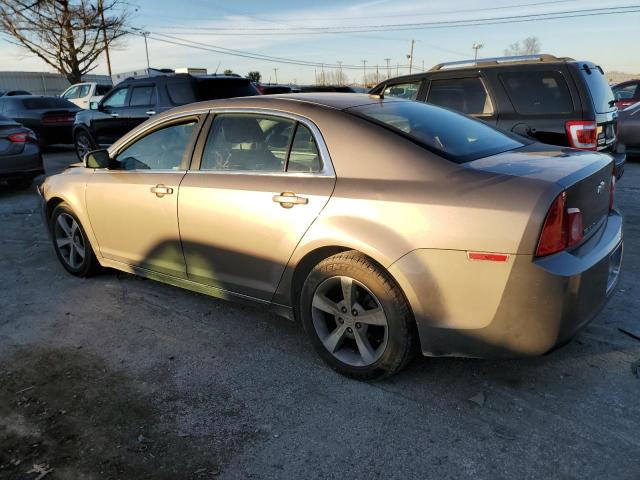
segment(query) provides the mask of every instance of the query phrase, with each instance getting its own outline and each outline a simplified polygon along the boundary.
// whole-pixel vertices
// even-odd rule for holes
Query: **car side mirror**
[[[99,110],[99,102],[95,101],[91,101],[90,104],[90,110]]]
[[[100,150],[96,150],[89,152],[84,156],[83,163],[86,168],[99,169],[108,169],[111,162],[108,151],[104,149]]]

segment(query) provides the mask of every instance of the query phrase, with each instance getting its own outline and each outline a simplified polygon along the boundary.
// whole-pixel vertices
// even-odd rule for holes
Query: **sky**
[[[202,67],[210,71],[230,69],[243,75],[252,70],[260,71],[264,81],[287,83],[311,83],[322,68],[247,58],[206,50],[220,47],[245,53],[273,56],[299,61],[330,65],[342,62],[349,81],[356,82],[362,80],[364,59],[368,73],[374,72],[377,65],[381,75],[386,71],[386,58],[392,67],[391,73],[408,73],[408,59],[411,41],[415,39],[413,61],[415,67],[427,69],[437,63],[474,58],[473,43],[482,43],[478,57],[499,57],[510,44],[530,36],[538,37],[544,53],[594,61],[608,71],[640,72],[640,12],[606,16],[593,9],[640,6],[640,0],[500,0],[490,2],[477,0],[325,0],[321,2],[301,0],[245,0],[236,2],[211,0],[126,0],[130,13],[129,26],[150,32],[148,43],[150,66],[157,68]],[[589,16],[517,23],[509,18],[498,24],[437,28],[415,25],[395,31],[348,32],[350,26],[377,30],[381,26],[471,20],[564,12],[579,11]],[[112,71],[116,73],[144,68],[146,64],[144,38],[130,34],[111,50]],[[0,66],[4,70],[51,71],[44,63],[5,41],[0,39]],[[164,42],[198,42],[203,50]],[[102,56],[94,73],[107,73],[106,61]],[[333,28],[335,32],[318,34],[319,29]]]

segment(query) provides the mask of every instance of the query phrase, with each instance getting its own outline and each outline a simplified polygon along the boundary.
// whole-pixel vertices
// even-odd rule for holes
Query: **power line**
[[[379,32],[449,28],[490,25],[509,23],[517,23],[561,19],[567,19],[600,15],[610,15],[634,13],[640,12],[640,5],[631,5],[631,6],[573,10],[559,12],[485,18],[481,19],[455,20],[398,24],[349,26],[327,27],[306,27],[298,29],[250,28],[226,27],[174,27],[177,28],[189,28],[189,32],[173,32],[178,34],[200,35],[204,33],[211,36],[212,32],[217,36],[265,36],[335,34],[345,34]],[[159,31],[171,30],[173,27],[162,27]]]

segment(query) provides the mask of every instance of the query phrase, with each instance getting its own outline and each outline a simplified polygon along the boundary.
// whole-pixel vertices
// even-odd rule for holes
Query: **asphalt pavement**
[[[16,191],[0,185],[0,478],[21,479],[378,479],[541,479],[640,479],[640,374],[633,365],[640,360],[640,341],[618,329],[640,336],[640,163],[630,163],[618,186],[618,205],[626,217],[625,257],[618,290],[599,317],[570,344],[544,357],[524,360],[418,359],[397,377],[374,383],[353,382],[327,369],[308,345],[300,326],[260,309],[238,305],[111,270],[91,279],[72,278],[58,263],[40,218],[35,191]],[[51,175],[77,160],[72,152],[58,148],[46,155],[46,171]]]

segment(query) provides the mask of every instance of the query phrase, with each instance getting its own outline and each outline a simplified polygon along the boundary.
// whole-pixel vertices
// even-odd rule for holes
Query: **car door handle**
[[[156,113],[156,112],[152,110],[148,110],[150,111],[145,112],[147,115],[152,116],[150,115],[155,115]]]
[[[150,191],[155,194],[156,194],[156,196],[161,198],[165,195],[169,195],[173,193],[173,188],[164,186],[166,185],[160,184],[159,184],[154,187],[151,187]]]
[[[272,200],[277,203],[280,203],[283,208],[291,208],[295,205],[299,205],[308,204],[308,198],[298,196],[292,192],[283,192],[279,195],[273,195]]]

